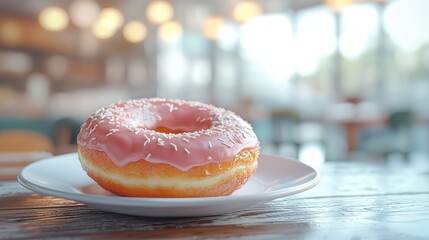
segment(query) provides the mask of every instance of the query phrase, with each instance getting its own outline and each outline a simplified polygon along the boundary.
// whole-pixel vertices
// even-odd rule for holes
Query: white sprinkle
[[[209,156],[208,155],[207,160],[212,160],[212,158],[213,157]]]
[[[224,142],[221,142],[221,144],[230,148],[234,147],[232,146],[234,145],[230,145]]]
[[[158,138],[158,142],[157,145],[162,146],[164,146],[164,141],[160,138]]]
[[[221,138],[218,138],[218,140],[222,142],[226,142],[227,141]]]
[[[113,132],[108,132],[110,133],[106,134],[106,138],[107,137],[113,134]]]
[[[97,124],[91,129],[90,130],[89,135],[91,135],[95,130],[98,126],[98,124]]]
[[[210,118],[202,118],[202,120],[201,118],[199,122],[204,122],[208,120]]]
[[[189,140],[185,138],[182,138],[183,141],[189,143]]]
[[[190,151],[186,148],[184,148],[184,151],[189,155],[190,155]]]
[[[151,153],[149,153],[146,158],[147,161],[151,156]]]
[[[209,140],[208,142],[209,147],[211,150],[212,146],[212,144]]]
[[[231,142],[235,142],[234,141],[232,137],[231,134],[229,134],[227,135]]]
[[[176,144],[172,143],[169,144],[174,147],[175,151],[178,151],[177,146]]]
[[[206,132],[202,133],[207,136],[212,136],[210,133]]]
[[[150,140],[148,139],[147,139],[144,144],[145,147],[147,144],[147,142],[148,144]]]

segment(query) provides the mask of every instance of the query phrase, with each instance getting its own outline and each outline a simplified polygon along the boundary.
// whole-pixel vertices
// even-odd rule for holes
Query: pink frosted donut
[[[188,101],[153,98],[147,99],[131,100],[114,104],[106,108],[102,108],[92,115],[85,121],[77,138],[79,158],[83,168],[100,186],[116,194],[126,196],[151,197],[199,197],[229,195],[243,185],[250,177],[256,169],[259,150],[259,142],[249,123],[230,111],[210,105]]]

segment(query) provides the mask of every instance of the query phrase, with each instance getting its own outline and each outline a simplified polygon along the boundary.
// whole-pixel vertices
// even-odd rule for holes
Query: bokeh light
[[[110,8],[105,8],[101,11],[99,20],[102,21],[106,24],[107,27],[116,29],[122,26],[123,22],[124,22],[124,18],[122,14],[119,10],[115,8],[109,7]]]
[[[124,19],[122,13],[118,10],[114,8],[109,7],[102,10],[95,24],[93,25],[92,30],[93,34],[97,37],[101,39],[106,39],[111,37],[116,33],[117,29],[121,27],[123,23]]]
[[[144,24],[138,21],[131,21],[126,24],[123,30],[123,34],[125,39],[130,42],[132,42],[134,43],[143,41],[146,38],[147,34],[147,30]]]
[[[71,20],[77,27],[87,29],[85,28],[89,28],[94,24],[98,17],[100,10],[100,8],[96,1],[90,0],[76,0],[71,3],[69,10]]]
[[[92,28],[92,33],[98,38],[103,39],[107,39],[111,37],[115,34],[116,30],[117,29],[107,27],[107,26],[100,21],[97,21],[95,25]]]
[[[251,1],[243,1],[239,3],[234,7],[233,11],[233,15],[234,19],[240,22],[246,22],[253,18],[257,17],[257,16],[261,15],[262,11],[261,7],[255,2]]]
[[[181,37],[183,33],[183,31],[182,27],[179,22],[174,21],[170,21],[165,23],[160,26],[158,34],[160,39],[165,42],[170,42],[170,43],[178,41]]]
[[[243,57],[261,65],[267,74],[275,79],[284,79],[290,76],[294,69],[294,64],[295,60],[290,53],[294,50],[292,32],[292,26],[290,20],[286,17],[277,13],[276,15],[268,15],[259,17],[250,22],[243,27],[241,33],[241,52]],[[282,31],[278,31],[278,29],[283,29]]]
[[[357,1],[358,0],[324,0],[325,4],[333,10],[333,11],[338,12],[342,11],[345,7]]]
[[[429,1],[413,0],[398,0],[389,4],[385,12],[383,20],[386,31],[394,43],[404,50],[413,51],[425,45],[429,40],[429,31],[422,31],[422,29],[426,29],[429,21],[429,16],[428,12],[429,6]]]
[[[162,0],[155,0],[150,3],[147,7],[146,12],[147,18],[151,23],[156,24],[161,24],[168,21],[172,19],[174,12],[173,8],[169,2]]]
[[[67,14],[62,8],[52,6],[44,9],[40,12],[39,17],[39,21],[42,27],[50,31],[59,31],[64,29],[68,26],[69,20]]]
[[[367,4],[363,3],[365,4],[352,5],[344,9],[342,13],[342,28],[339,45],[341,54],[348,59],[356,59],[366,52],[371,46],[378,31],[378,25],[379,21],[377,9],[374,8],[372,4]]]
[[[296,31],[294,52],[296,68],[300,75],[307,76],[315,73],[320,66],[321,61],[326,57],[329,56],[335,52],[337,42],[335,30],[335,20],[332,14],[324,8],[314,8],[302,12],[298,15]]]
[[[235,49],[236,46],[238,41],[239,35],[239,33],[237,27],[233,24],[223,24],[219,30],[218,35],[218,43],[221,48],[228,51]]]
[[[206,37],[207,38],[211,40],[216,40],[218,37],[219,32],[224,22],[223,18],[219,17],[209,17],[204,21],[203,28],[203,32]]]

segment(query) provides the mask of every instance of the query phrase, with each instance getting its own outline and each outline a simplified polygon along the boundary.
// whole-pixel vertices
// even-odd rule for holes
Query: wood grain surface
[[[339,162],[325,164],[321,170],[321,183],[307,192],[273,201],[247,210],[216,216],[188,218],[147,218],[102,212],[73,201],[34,193],[24,188],[16,181],[0,181],[0,239],[27,239],[48,238],[101,239],[147,238],[156,239],[164,238],[179,239],[195,238],[210,239],[216,238],[269,239],[325,239],[429,239],[429,168],[427,163],[413,163],[409,162],[395,163]]]

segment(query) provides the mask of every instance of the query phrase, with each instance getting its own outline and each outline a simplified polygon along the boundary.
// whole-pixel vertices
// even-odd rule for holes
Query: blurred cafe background
[[[53,155],[76,151],[76,136],[83,120],[100,107],[122,99],[149,97],[177,98],[205,102],[233,110],[252,123],[261,143],[263,152],[292,157],[314,165],[328,161],[397,159],[406,161],[425,158],[429,150],[429,0],[176,0],[116,0],[0,0],[0,151],[3,157],[21,151],[45,152]]]

